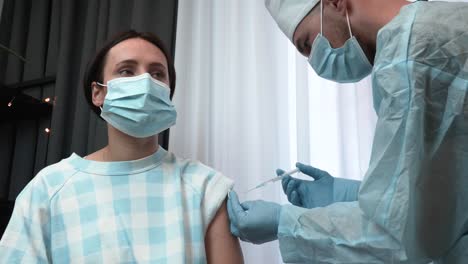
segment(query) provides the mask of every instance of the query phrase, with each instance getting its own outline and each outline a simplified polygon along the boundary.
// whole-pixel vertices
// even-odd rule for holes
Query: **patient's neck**
[[[158,141],[158,135],[153,136],[145,138],[138,138],[132,137],[116,129],[109,125],[108,128],[108,144],[103,150],[103,157],[104,161],[124,161],[135,160],[143,158],[148,156],[156,152],[159,148]]]

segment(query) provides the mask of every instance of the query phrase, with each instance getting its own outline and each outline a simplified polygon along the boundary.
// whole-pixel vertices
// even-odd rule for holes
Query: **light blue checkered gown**
[[[0,263],[7,263],[202,263],[206,263],[204,235],[207,228],[232,186],[232,181],[201,163],[178,158],[160,147],[156,153],[140,160],[123,162],[99,162],[86,160],[74,154],[58,163],[45,168],[29,183],[17,198],[14,211],[6,231],[0,243]]]

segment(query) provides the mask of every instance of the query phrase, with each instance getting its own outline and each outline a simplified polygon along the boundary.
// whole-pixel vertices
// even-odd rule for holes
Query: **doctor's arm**
[[[243,263],[243,257],[238,238],[232,235],[229,230],[229,220],[226,207],[226,202],[224,201],[209,226],[205,236],[205,240],[206,254],[208,263],[237,263]]]
[[[312,260],[319,262],[352,262],[352,260],[362,263],[427,263],[431,260],[443,259],[455,248],[461,248],[465,222],[459,219],[466,219],[461,210],[452,209],[463,203],[466,185],[460,184],[466,179],[465,158],[468,127],[466,123],[466,80],[455,79],[449,74],[443,76],[439,70],[419,63],[417,71],[413,71],[402,61],[375,72],[374,90],[382,93],[382,99],[377,108],[379,117],[376,128],[370,165],[359,191],[358,201],[335,203],[323,208],[306,209],[288,205],[282,207],[279,220],[278,235],[282,257],[285,262],[306,262]],[[390,76],[406,76],[406,80],[381,83],[377,81],[388,80]],[[459,263],[452,260],[443,263]]]

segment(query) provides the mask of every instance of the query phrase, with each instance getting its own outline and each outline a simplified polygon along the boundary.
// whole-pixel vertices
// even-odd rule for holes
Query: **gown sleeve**
[[[0,263],[50,263],[50,212],[47,191],[39,184],[37,180],[32,180],[19,195],[16,200],[14,209],[8,225],[0,242]]]
[[[184,181],[195,189],[200,195],[201,201],[200,207],[201,219],[204,230],[206,231],[208,227],[226,198],[233,185],[233,181],[219,172],[197,161],[190,161],[184,168]]]

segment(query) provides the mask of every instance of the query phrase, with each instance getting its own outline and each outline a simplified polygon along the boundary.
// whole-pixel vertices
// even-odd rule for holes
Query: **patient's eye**
[[[118,71],[118,72],[121,77],[127,77],[134,76],[134,72],[132,70],[125,68]]]
[[[151,75],[153,78],[162,81],[160,80],[165,80],[166,76],[166,73],[163,71],[155,71],[151,73]]]
[[[148,69],[148,72],[152,77],[153,78],[162,82],[166,82],[168,78],[167,70],[165,66],[158,62],[155,62],[150,65]]]

